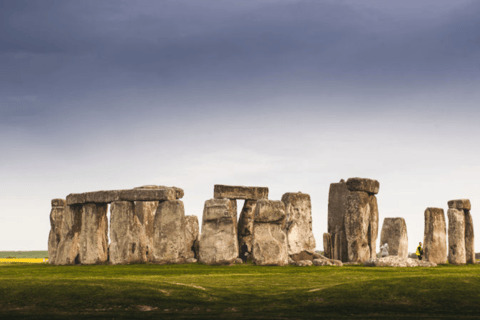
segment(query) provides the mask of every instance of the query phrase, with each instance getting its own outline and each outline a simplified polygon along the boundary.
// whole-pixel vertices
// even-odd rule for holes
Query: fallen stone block
[[[312,266],[313,264],[314,263],[310,260],[300,260],[295,263],[295,265],[301,267]]]
[[[444,210],[440,208],[432,208],[430,207],[425,210],[424,217],[425,215],[424,240],[424,248],[423,246],[425,260],[437,264],[445,264],[447,261],[447,241],[446,226]]]
[[[364,266],[387,267],[435,267],[438,265],[431,262],[415,259],[408,258],[406,259],[396,256],[389,256],[381,258],[374,260],[369,260],[364,262]]]
[[[366,192],[370,194],[377,194],[379,191],[379,183],[377,180],[362,178],[349,178],[346,183],[348,190],[353,191],[357,191]]]
[[[236,186],[218,185],[214,185],[214,198],[217,199],[225,198],[230,199],[240,199],[251,200],[268,199],[268,187],[256,187]]]
[[[447,212],[449,222],[448,233],[448,246],[449,244],[448,259],[449,263],[457,265],[466,264],[465,239],[465,216],[463,210],[456,209],[450,208]]]
[[[386,243],[388,244],[388,255],[398,256],[405,259],[408,257],[408,242],[407,229],[405,221],[403,218],[385,218],[384,221],[381,233],[381,237],[380,244],[382,245]]]
[[[457,199],[459,200],[454,200],[448,201],[448,207],[453,209],[466,210],[471,210],[471,204],[469,199]]]
[[[236,201],[227,199],[212,199],[205,202],[202,223],[202,228],[199,243],[199,262],[209,265],[227,265],[234,264],[238,254],[238,246],[236,224]]]
[[[299,192],[297,193],[285,193],[282,197],[282,201],[285,206],[285,211],[286,217],[284,230],[287,236],[288,250],[288,255],[295,255],[304,252],[314,252],[316,244],[312,229],[312,212],[310,195]]]

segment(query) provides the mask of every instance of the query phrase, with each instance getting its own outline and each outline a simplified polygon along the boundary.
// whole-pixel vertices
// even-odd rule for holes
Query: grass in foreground
[[[480,314],[480,266],[441,266],[434,268],[370,268],[358,266],[332,267],[262,267],[250,265],[238,265],[229,267],[207,266],[196,264],[187,265],[63,266],[54,266],[43,264],[0,264],[0,318],[113,318],[118,319],[159,318],[163,319],[184,318],[292,319],[309,318],[430,318],[434,319],[453,318],[477,318]]]

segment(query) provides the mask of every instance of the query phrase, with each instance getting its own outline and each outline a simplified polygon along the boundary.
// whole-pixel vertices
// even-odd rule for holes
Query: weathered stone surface
[[[316,253],[314,253],[313,257],[313,261],[315,265],[330,265],[339,266],[343,266],[343,265],[342,261],[335,259],[330,259],[320,254]],[[329,263],[319,263],[319,261],[325,261]],[[315,262],[316,261],[318,262]]]
[[[213,199],[205,201],[202,223],[202,227],[199,245],[199,262],[210,265],[223,264],[233,264],[238,256],[238,246],[236,224],[236,202],[226,199]]]
[[[168,263],[184,263],[186,259],[187,247],[186,247],[184,203],[179,200],[162,201],[159,204],[156,211],[154,223],[154,232],[152,253],[148,255],[151,262],[163,264]]]
[[[469,264],[474,264],[476,263],[474,247],[474,229],[472,216],[469,210],[464,209],[465,219],[465,241],[466,259],[466,263]]]
[[[187,252],[186,250],[186,255],[187,259],[190,258],[197,258],[198,254],[198,249],[197,251],[198,246],[199,230],[199,226],[198,217],[194,215],[185,216],[185,237]]]
[[[289,255],[294,255],[303,252],[314,252],[316,244],[312,229],[312,215],[310,195],[299,192],[297,193],[285,193],[282,197],[282,202],[284,203],[286,216],[285,225],[284,229],[287,236],[288,252]]]
[[[376,240],[378,233],[378,208],[375,196],[364,192],[351,192],[346,199],[346,211],[344,219],[346,236],[348,245],[348,253],[349,261],[354,262],[363,262],[376,257]]]
[[[65,212],[63,220],[61,224],[60,231],[61,238],[58,246],[54,263],[57,265],[64,265],[79,264],[80,262],[79,254],[80,246],[80,234],[82,226],[83,206],[79,205],[71,206],[67,205],[65,208]]]
[[[254,222],[254,215],[256,207],[256,200],[245,200],[238,222],[238,242],[239,250],[241,250],[242,245],[245,243],[248,249],[248,254],[251,255],[253,242]]]
[[[333,251],[333,255],[328,258],[334,258],[346,262],[348,261],[348,248],[346,239],[344,219],[346,210],[345,201],[350,192],[347,187],[345,181],[343,179],[338,183],[334,183],[330,184],[328,206],[328,232],[331,236]]]
[[[101,191],[89,192],[78,194],[69,194],[66,199],[68,205],[91,203],[109,203],[115,201],[161,201],[176,200],[177,190],[173,188],[157,189],[140,188],[140,189],[119,190]]]
[[[50,215],[50,221],[51,229],[49,233],[48,248],[49,264],[55,264],[58,246],[65,234],[62,229],[63,227],[63,221],[65,214],[65,200],[61,199],[52,199],[52,207]]]
[[[314,265],[317,266],[329,266],[334,265],[330,260],[320,259],[314,259],[313,262]]]
[[[388,255],[395,255],[401,258],[406,259],[408,255],[408,242],[407,229],[405,221],[403,218],[385,218],[384,221],[381,233],[381,237],[380,244],[382,245],[386,243],[388,244]]]
[[[243,260],[240,258],[236,258],[235,263],[238,264],[243,264]]]
[[[110,264],[120,264],[139,263],[147,261],[146,253],[147,249],[146,247],[148,242],[146,238],[145,230],[143,222],[137,214],[134,203],[129,201],[116,201],[111,204],[110,235],[109,258]]]
[[[146,186],[142,186],[134,188],[135,189],[145,189],[149,190],[156,189],[167,189],[171,188],[175,190],[176,199],[180,199],[184,197],[184,190],[180,188],[176,187],[170,187],[158,185],[144,185]]]
[[[466,264],[465,239],[465,216],[463,210],[456,209],[450,208],[447,212],[449,222],[448,233],[448,241],[449,245],[448,258],[449,263],[457,265]]]
[[[407,258],[405,259],[398,256],[389,256],[381,258],[374,260],[368,260],[364,262],[364,266],[387,267],[434,267],[438,266],[435,263],[416,259]]]
[[[462,210],[471,210],[471,204],[469,199],[457,199],[459,200],[454,200],[448,201],[448,204],[449,208],[457,209]]]
[[[81,204],[85,203],[86,197],[84,193],[72,193],[66,196],[66,204],[69,205]]]
[[[80,264],[94,264],[106,262],[108,258],[108,235],[107,204],[87,203],[83,205],[83,210],[82,225],[80,235]]]
[[[256,187],[236,186],[218,185],[214,185],[214,198],[217,199],[223,198],[234,199],[256,200],[263,199],[268,199],[268,187]]]
[[[379,191],[379,183],[377,180],[362,178],[349,178],[346,183],[348,190],[353,191],[357,191],[366,192],[370,194],[377,194]]]
[[[313,251],[311,252],[303,251],[297,254],[289,255],[290,258],[295,262],[297,262],[303,260],[313,260],[314,258],[315,253]]]
[[[63,199],[55,198],[57,199],[52,199],[51,202],[51,206],[54,207],[65,207],[66,205],[66,201],[67,200]]]
[[[324,232],[323,237],[324,255],[328,258],[333,258],[333,246],[331,234],[327,233],[325,233]]]
[[[252,261],[257,265],[275,265],[280,266],[287,265],[289,256],[287,250],[287,238],[281,224],[259,222],[255,222],[254,229],[254,237],[252,253]]]
[[[285,217],[285,207],[283,201],[259,200],[256,207],[254,218],[254,236],[252,254],[252,261],[258,265],[278,265],[280,266],[287,265],[289,260],[287,238],[284,231]]]
[[[447,255],[446,226],[444,210],[440,208],[432,208],[430,207],[426,209],[424,214],[425,218],[425,222],[423,247],[425,260],[437,264],[445,264],[447,261]]]
[[[301,260],[295,263],[296,266],[304,267],[308,266],[312,266],[313,264],[312,260]]]
[[[150,261],[149,254],[151,254],[153,249],[154,225],[155,216],[159,201],[134,201],[134,207],[135,215],[139,222],[141,226],[141,232],[139,236],[139,249],[141,252],[142,262]]]
[[[254,218],[254,222],[264,223],[268,223],[281,224],[283,229],[285,222],[286,215],[285,212],[285,206],[282,201],[262,200],[257,201],[257,203]]]
[[[188,258],[187,260],[186,258],[186,263],[197,263],[197,259],[193,258]]]

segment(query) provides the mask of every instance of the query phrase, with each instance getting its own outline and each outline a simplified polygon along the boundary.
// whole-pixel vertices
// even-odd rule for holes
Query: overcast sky
[[[148,184],[172,185],[184,188],[186,214],[201,217],[205,200],[213,198],[213,184],[268,186],[271,199],[280,200],[283,193],[300,191],[311,194],[314,232],[318,249],[323,250],[322,235],[326,231],[329,183],[356,176],[380,180],[378,199],[381,225],[385,217],[405,217],[411,253],[423,238],[425,209],[432,206],[447,209],[448,199],[470,198],[476,234],[480,235],[480,147],[480,2],[471,0],[411,0],[395,1],[373,0],[346,0],[158,1],[12,1],[0,0],[0,165],[0,250],[46,250],[49,226],[50,200],[76,192],[130,188]],[[480,236],[476,236],[476,251],[480,251]]]

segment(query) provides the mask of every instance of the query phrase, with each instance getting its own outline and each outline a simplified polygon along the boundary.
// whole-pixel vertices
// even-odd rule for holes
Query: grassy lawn
[[[478,318],[480,314],[480,265],[471,266],[441,266],[434,268],[371,268],[356,266],[334,267],[262,267],[250,265],[238,265],[229,267],[207,266],[196,264],[187,265],[63,266],[53,266],[46,264],[0,264],[0,318],[70,318],[125,319],[148,318],[166,319],[183,318],[290,319],[321,318],[423,318],[433,319],[456,318]]]
[[[16,258],[24,258],[22,259],[29,258],[47,258],[48,256],[48,251],[0,251],[0,258],[5,258],[9,257]]]

